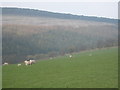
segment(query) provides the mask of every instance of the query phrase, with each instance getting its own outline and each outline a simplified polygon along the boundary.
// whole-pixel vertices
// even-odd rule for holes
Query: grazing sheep
[[[34,60],[26,60],[24,61],[25,65],[31,65],[36,63],[36,61]]]
[[[17,65],[18,67],[22,65],[20,64]]]
[[[70,59],[72,56],[73,55],[69,55]]]
[[[27,60],[24,61],[24,62],[26,66],[29,65],[31,65],[31,62]]]
[[[37,62],[34,60],[30,60],[30,64],[35,64]]]
[[[8,63],[6,62],[2,65],[8,65]]]

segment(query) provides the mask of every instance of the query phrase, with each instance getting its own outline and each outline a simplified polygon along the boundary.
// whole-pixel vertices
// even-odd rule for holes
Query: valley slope
[[[43,59],[51,57],[53,57],[61,55],[65,55],[65,53],[69,53],[78,52],[85,50],[89,50],[91,49],[108,47],[117,46],[118,42],[118,33],[116,20],[102,18],[82,16],[62,14],[58,13],[53,13],[51,12],[27,9],[9,8],[3,8],[2,19],[2,41],[3,58],[3,62],[15,63],[22,62],[26,59],[31,59],[29,58],[36,59]],[[28,11],[26,13],[25,9],[26,10]]]

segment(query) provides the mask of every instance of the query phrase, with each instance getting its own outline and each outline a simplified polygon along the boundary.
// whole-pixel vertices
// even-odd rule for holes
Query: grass
[[[3,79],[2,84],[3,82],[3,88],[117,88],[118,86],[118,48],[108,48],[110,49],[106,49],[90,51],[75,54],[74,53],[72,58],[66,57],[68,56],[58,57],[51,60],[47,60],[39,61],[35,64],[31,66],[27,66],[23,65],[21,67],[17,67],[17,65],[16,64],[5,66],[3,66]],[[92,54],[92,56],[89,56],[89,54]]]
[[[2,66],[0,64],[0,89],[2,89]]]

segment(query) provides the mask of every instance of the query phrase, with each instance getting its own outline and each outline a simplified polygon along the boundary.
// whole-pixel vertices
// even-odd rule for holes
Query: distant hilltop
[[[64,19],[71,19],[82,20],[93,21],[102,22],[113,23],[117,23],[118,21],[118,19],[114,19],[99,17],[87,16],[79,15],[75,15],[62,13],[58,13],[45,11],[33,9],[18,8],[1,7],[0,8],[2,8],[2,15],[8,15],[6,14],[10,15],[14,15],[27,16],[43,17],[45,17],[57,18]]]

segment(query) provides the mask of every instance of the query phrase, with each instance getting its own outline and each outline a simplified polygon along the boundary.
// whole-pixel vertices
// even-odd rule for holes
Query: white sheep
[[[70,59],[72,56],[73,55],[69,55]]]
[[[2,65],[8,65],[8,63],[6,62]]]
[[[31,65],[31,62],[26,60],[24,62],[26,66],[29,65]]]
[[[22,65],[21,64],[17,64],[18,67]]]
[[[30,64],[35,64],[37,62],[34,60],[30,60]]]

